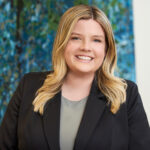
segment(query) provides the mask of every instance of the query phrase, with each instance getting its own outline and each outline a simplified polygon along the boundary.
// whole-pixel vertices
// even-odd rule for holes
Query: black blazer
[[[94,80],[92,85],[90,94],[88,98],[84,113],[79,128],[76,138],[74,146],[74,150],[150,150],[150,130],[147,119],[141,100],[137,87],[133,82],[127,81],[128,85],[127,92],[127,99],[126,103],[122,104],[117,114],[112,114],[110,111],[110,107],[107,103],[106,98],[99,90]],[[44,114],[43,116],[33,111],[33,107],[32,102],[35,96],[36,91],[41,87],[46,76],[49,72],[42,73],[30,73],[25,75],[22,79],[9,104],[2,123],[0,129],[0,150],[59,150],[59,134],[60,112],[60,105],[61,91],[56,96],[46,103]]]

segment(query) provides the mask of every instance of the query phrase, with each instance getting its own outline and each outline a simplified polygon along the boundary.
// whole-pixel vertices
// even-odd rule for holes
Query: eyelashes
[[[79,40],[81,38],[77,37],[71,37],[71,40]]]
[[[76,36],[69,38],[72,40],[81,40],[81,38]],[[92,41],[99,43],[101,43],[103,41],[99,39],[93,39]]]
[[[95,42],[101,43],[102,41],[98,39],[94,39]]]

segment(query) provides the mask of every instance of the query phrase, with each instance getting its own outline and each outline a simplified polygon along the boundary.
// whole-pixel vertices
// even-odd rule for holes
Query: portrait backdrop
[[[30,72],[45,71],[51,69],[51,54],[53,42],[56,32],[58,23],[61,16],[67,9],[75,5],[82,4],[88,4],[97,6],[105,12],[111,22],[115,37],[117,49],[118,57],[118,66],[115,72],[117,76],[135,81],[135,65],[134,46],[133,25],[132,4],[132,0],[35,0],[0,0],[0,124],[1,122],[7,106],[11,97],[17,86],[19,81],[24,74]]]

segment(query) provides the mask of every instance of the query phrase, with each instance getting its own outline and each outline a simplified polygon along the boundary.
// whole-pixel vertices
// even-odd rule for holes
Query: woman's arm
[[[5,114],[1,125],[0,128],[0,150],[17,150],[18,148],[18,141],[17,130],[18,122],[19,110],[22,96],[24,83],[25,77],[23,77],[20,82],[19,85],[13,95],[9,103]]]
[[[129,150],[150,150],[150,129],[147,118],[146,113],[145,113],[141,98],[139,93],[138,90],[137,86],[135,84],[131,83],[132,85],[128,88],[127,92],[128,106],[128,116],[129,134]]]

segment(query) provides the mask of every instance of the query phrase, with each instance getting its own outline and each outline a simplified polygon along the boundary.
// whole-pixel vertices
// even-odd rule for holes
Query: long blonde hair
[[[116,66],[117,57],[115,43],[113,34],[111,26],[106,16],[102,11],[97,8],[93,6],[83,5],[79,5],[71,8],[66,11],[61,18],[60,23],[59,23],[57,32],[53,47],[52,56],[52,61],[53,71],[49,74],[47,76],[41,88],[39,88],[36,94],[36,96],[33,102],[35,112],[39,112],[42,115],[44,111],[44,107],[47,101],[54,97],[61,89],[62,86],[66,75],[67,73],[67,66],[64,57],[64,50],[70,37],[72,31],[74,27],[78,20],[83,19],[91,19],[91,18],[99,23],[102,27],[105,33],[106,41],[106,55],[102,65],[97,71],[95,75],[97,79],[98,83],[98,86],[101,92],[106,96],[108,101],[111,105],[111,112],[115,114],[119,109],[120,105],[125,102],[126,98],[126,89],[127,85],[125,81],[115,76],[114,75],[114,70]]]

